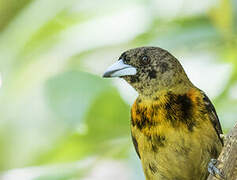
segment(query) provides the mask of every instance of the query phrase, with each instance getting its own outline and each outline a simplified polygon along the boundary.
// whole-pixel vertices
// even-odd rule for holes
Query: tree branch
[[[237,123],[234,128],[228,133],[225,142],[225,144],[219,157],[217,162],[216,167],[220,170],[223,175],[225,180],[237,180]],[[213,180],[224,179],[219,177],[214,177],[213,175],[209,175],[208,179],[206,180]]]

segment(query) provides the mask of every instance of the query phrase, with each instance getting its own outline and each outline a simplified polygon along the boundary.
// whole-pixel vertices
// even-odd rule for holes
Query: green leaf
[[[82,120],[83,116],[87,109],[91,104],[95,97],[104,90],[109,89],[109,83],[103,80],[99,77],[85,72],[77,71],[69,71],[52,78],[46,82],[46,93],[48,98],[49,106],[55,114],[57,118],[76,124]]]
[[[80,131],[78,132],[72,129],[67,134],[60,138],[58,144],[55,144],[50,152],[43,154],[36,162],[37,164],[57,162],[65,162],[78,160],[84,157],[91,155],[99,155],[113,157],[126,157],[129,149],[128,137],[130,137],[129,122],[129,108],[127,104],[122,100],[118,92],[113,89],[109,88],[105,91],[99,96],[98,96],[88,111],[84,121],[87,128],[87,130],[82,133]]]

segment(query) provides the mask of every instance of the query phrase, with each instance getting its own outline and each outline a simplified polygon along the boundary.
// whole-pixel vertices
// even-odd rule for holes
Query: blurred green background
[[[150,45],[165,48],[180,60],[193,83],[206,92],[215,104],[223,129],[227,133],[237,120],[237,0],[210,0],[206,1],[192,0],[91,0],[0,0],[0,70],[1,74],[0,103],[0,180],[95,180],[115,179],[119,180],[144,179],[139,160],[132,146],[129,127],[129,109],[137,94],[130,86],[120,79],[102,79],[101,75],[108,66],[117,60],[121,53],[130,48]]]

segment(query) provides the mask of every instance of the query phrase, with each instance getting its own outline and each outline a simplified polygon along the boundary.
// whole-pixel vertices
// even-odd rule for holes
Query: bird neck
[[[153,102],[156,99],[160,97],[165,96],[168,94],[175,94],[179,95],[187,93],[191,90],[193,89],[197,89],[196,88],[190,81],[190,83],[180,84],[176,86],[170,87],[156,87],[148,89],[145,90],[147,91],[142,91],[138,92],[139,94],[138,99],[140,99],[145,102],[149,102],[149,101]]]

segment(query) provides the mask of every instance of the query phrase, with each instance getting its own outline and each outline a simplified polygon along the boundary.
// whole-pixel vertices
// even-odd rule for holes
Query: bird
[[[221,137],[222,130],[215,108],[206,94],[191,82],[178,59],[166,50],[158,47],[147,46],[149,47],[140,47],[128,50],[121,55],[116,62],[107,68],[103,75],[104,78],[118,77],[123,79],[129,84],[138,92],[138,96],[131,108],[131,138],[137,154],[140,159],[143,170],[146,180],[205,180],[209,174],[208,171],[208,163],[213,159],[217,158],[220,153],[223,146],[223,141]]]

